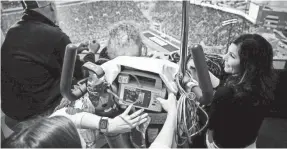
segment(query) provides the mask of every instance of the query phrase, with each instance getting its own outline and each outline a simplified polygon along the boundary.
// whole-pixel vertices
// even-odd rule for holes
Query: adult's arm
[[[153,143],[151,145],[149,148],[151,149],[154,148],[171,148],[174,140],[175,135],[175,131],[177,122],[176,116],[176,112],[171,112],[167,114],[167,118],[160,132]]]
[[[176,98],[174,94],[170,93],[168,98],[167,100],[165,99],[158,98],[159,101],[162,105],[164,109],[168,112],[166,121],[165,122],[160,132],[153,143],[151,144],[150,148],[171,148],[174,140],[175,133],[177,122],[177,115]]]
[[[197,100],[200,104],[204,104],[203,101],[203,94],[201,88],[199,87],[199,83],[197,82],[198,81],[192,78],[189,78],[185,76],[183,80],[183,84],[185,85],[185,88],[184,88],[187,93],[192,92],[194,92],[197,98]],[[216,89],[215,90],[214,88],[213,93],[215,96]],[[205,106],[207,106],[211,104],[213,102],[211,101],[208,105]],[[214,99],[213,97],[212,101],[213,99]]]
[[[123,133],[128,132],[133,128],[147,121],[147,114],[142,114],[143,110],[139,110],[130,115],[128,115],[129,112],[132,107],[132,105],[130,105],[123,113],[118,116],[114,118],[108,118],[108,133]],[[68,118],[75,124],[77,128],[84,129],[99,129],[99,124],[101,117],[97,115],[85,112],[77,112],[76,109],[63,108],[59,110],[58,110],[49,117],[58,116],[64,116]],[[68,110],[75,110],[72,112],[68,112]]]

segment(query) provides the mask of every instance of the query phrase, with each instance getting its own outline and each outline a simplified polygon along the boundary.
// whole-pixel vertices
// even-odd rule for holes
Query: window
[[[98,1],[57,1],[58,7],[59,24],[63,31],[67,33],[71,40],[76,43],[94,39],[98,40],[104,43],[107,39],[109,26],[119,21],[126,20],[133,20],[140,24],[142,30],[151,32],[164,41],[165,44],[171,45],[176,49],[180,48],[182,23],[182,8],[181,1]],[[267,14],[262,15],[262,18],[256,18],[263,24],[257,24],[250,19],[248,9],[251,2],[243,0],[233,1],[211,1],[191,0],[189,15],[189,33],[188,42],[189,46],[201,42],[205,44],[205,53],[221,54],[225,53],[228,44],[241,34],[246,33],[253,33],[266,34],[273,38],[277,38],[272,31],[273,28],[278,28],[279,16],[274,15],[270,9]],[[1,28],[5,36],[5,34],[11,25],[21,18],[23,9],[13,12],[6,13],[5,10],[13,8],[22,8],[20,1],[1,1],[3,11],[2,16]],[[233,19],[238,21],[227,25],[222,25],[224,21]],[[282,53],[276,55],[284,58],[284,53],[280,50],[276,50]],[[251,5],[261,6],[261,3],[257,1]],[[224,7],[217,5],[219,2],[228,7]],[[286,25],[279,28],[287,28]],[[287,22],[287,20],[283,21],[281,22]]]

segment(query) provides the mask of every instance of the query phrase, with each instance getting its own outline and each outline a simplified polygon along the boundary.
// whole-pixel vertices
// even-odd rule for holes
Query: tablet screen
[[[138,106],[148,108],[151,100],[151,91],[143,90],[135,88],[131,88],[127,87],[124,89],[124,95],[123,99],[127,102],[133,103],[134,102],[138,100],[139,101],[134,104],[136,106]]]

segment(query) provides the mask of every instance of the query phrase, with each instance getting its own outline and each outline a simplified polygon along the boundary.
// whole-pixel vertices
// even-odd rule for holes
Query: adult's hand
[[[190,75],[185,74],[182,81],[183,82],[185,91],[189,93],[191,90],[193,88],[199,85],[199,84],[194,78],[189,76]]]
[[[85,43],[80,43],[78,46],[77,52],[80,53],[82,53],[84,51],[89,51],[88,45],[89,47],[89,42],[83,42]]]
[[[177,110],[177,103],[175,95],[173,93],[169,93],[168,99],[163,99],[159,97],[157,99],[161,104],[164,110],[168,112],[169,113],[178,111]]]
[[[89,47],[88,45],[89,51],[90,52],[96,54],[100,48],[100,44],[95,40],[93,40],[89,42]]]
[[[127,109],[120,115],[112,119],[109,119],[108,132],[111,133],[121,133],[130,132],[132,128],[134,128],[139,125],[147,121],[148,113],[142,114],[144,110],[142,109],[135,112],[130,115],[128,115],[133,105],[129,105]]]

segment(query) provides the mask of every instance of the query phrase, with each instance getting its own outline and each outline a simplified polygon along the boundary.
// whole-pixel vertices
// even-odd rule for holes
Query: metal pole
[[[185,73],[186,67],[186,61],[188,53],[187,47],[188,43],[188,35],[189,27],[188,29],[189,23],[189,14],[188,16],[189,6],[190,5],[189,1],[184,0],[182,3],[182,22],[181,39],[180,56],[180,60],[179,64],[180,68],[179,72],[182,77]],[[182,147],[184,148],[188,148],[189,146],[187,141]]]
[[[180,71],[182,75],[184,75],[186,68],[186,64],[187,52],[188,39],[189,23],[189,17],[188,13],[189,9],[189,1],[184,0],[182,4],[182,25],[181,36],[182,34],[181,41],[180,53],[181,57],[180,62]]]

